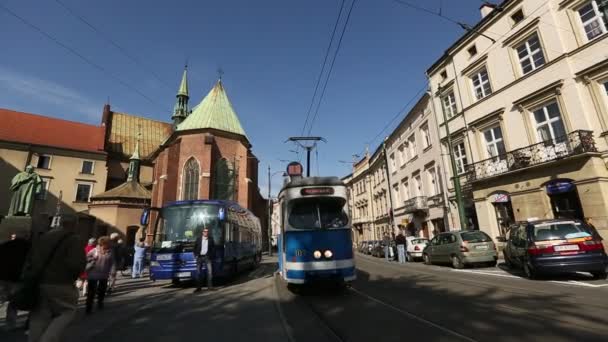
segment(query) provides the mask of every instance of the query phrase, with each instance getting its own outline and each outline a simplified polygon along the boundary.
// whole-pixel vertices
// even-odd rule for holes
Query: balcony
[[[428,201],[426,196],[418,196],[407,200],[404,203],[404,212],[407,213],[412,213],[418,211],[425,211],[429,209],[428,205]]]
[[[592,131],[578,130],[552,140],[548,140],[532,145],[505,153],[498,156],[467,165],[466,170],[466,178],[467,182],[472,182],[500,175],[505,173],[519,170],[576,155],[592,152],[597,152]]]

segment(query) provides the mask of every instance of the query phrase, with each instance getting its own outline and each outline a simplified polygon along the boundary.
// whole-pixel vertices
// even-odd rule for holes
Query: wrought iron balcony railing
[[[427,197],[425,196],[418,196],[412,198],[405,201],[404,202],[404,209],[405,213],[410,213],[422,210],[428,210],[428,204]]]
[[[468,182],[479,180],[541,164],[571,156],[577,155],[589,152],[597,152],[592,131],[582,130],[578,130],[561,137],[554,139],[545,141],[511,151],[491,158],[467,165],[466,168],[466,178]]]

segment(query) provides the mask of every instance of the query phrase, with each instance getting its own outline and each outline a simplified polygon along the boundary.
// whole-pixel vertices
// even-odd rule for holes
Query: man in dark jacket
[[[29,241],[23,237],[13,232],[10,237],[10,240],[0,244],[0,269],[0,296],[6,298],[12,293],[21,276],[26,259],[30,246]],[[13,302],[9,302],[6,309],[6,323],[8,330],[12,330],[16,328],[16,323],[18,311]]]
[[[203,273],[203,266],[205,266],[206,270],[207,285],[208,289],[212,289],[212,261],[215,257],[215,244],[213,238],[209,234],[209,230],[206,226],[201,233],[203,234],[196,239],[195,245],[193,253],[197,261],[197,287],[194,292],[200,292],[202,287]]]
[[[53,229],[41,236],[29,256],[28,264],[24,272],[24,279],[33,279],[40,273],[40,289],[38,305],[32,310],[30,317],[30,332],[29,341],[62,341],[61,335],[75,316],[79,294],[75,286],[75,282],[79,275],[85,268],[86,260],[79,237],[72,232],[76,222],[63,222],[64,226]]]
[[[405,237],[401,231],[400,231],[398,235],[396,236],[395,240],[397,247],[398,255],[398,259],[399,263],[405,263],[405,253],[406,243],[407,241]]]

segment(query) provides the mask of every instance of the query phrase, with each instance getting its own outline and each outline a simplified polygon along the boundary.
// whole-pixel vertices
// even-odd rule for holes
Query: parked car
[[[491,238],[485,233],[481,231],[471,230],[459,231],[442,233],[434,237],[423,251],[423,257],[425,264],[444,263],[451,263],[454,268],[461,269],[467,265],[478,264],[484,264],[491,267],[495,267],[497,263],[497,254],[496,247]]]
[[[422,259],[423,255],[423,251],[428,244],[429,240],[425,238],[421,238],[412,236],[406,238],[407,243],[406,246],[406,260],[410,262],[414,261],[417,259]]]
[[[365,241],[364,244],[365,244],[362,248],[362,253],[368,255],[372,255],[372,253],[375,242],[376,241]]]
[[[606,267],[608,260],[600,236],[595,229],[578,220],[562,219],[554,219],[552,220],[541,220],[525,222],[510,230],[507,239],[504,255],[506,264],[510,267],[523,268],[526,277],[532,279],[543,273],[589,272],[597,279],[607,279]]]
[[[384,245],[383,241],[377,240],[378,241],[373,241],[373,244],[372,253],[371,253],[373,256],[383,258],[384,256]]]

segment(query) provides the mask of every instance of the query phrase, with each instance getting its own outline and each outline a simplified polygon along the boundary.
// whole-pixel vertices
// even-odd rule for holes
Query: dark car
[[[514,227],[508,233],[507,242],[503,252],[506,264],[510,267],[516,267],[523,268],[526,277],[532,279],[543,273],[548,274],[578,272],[589,272],[597,279],[606,279],[607,275],[606,268],[608,261],[600,236],[595,229],[578,220],[561,219],[524,222]]]

